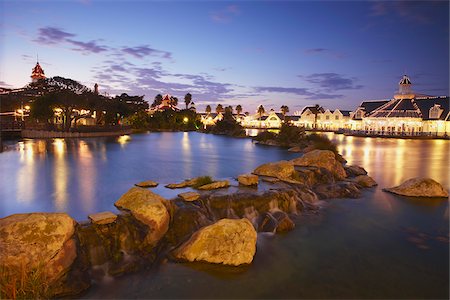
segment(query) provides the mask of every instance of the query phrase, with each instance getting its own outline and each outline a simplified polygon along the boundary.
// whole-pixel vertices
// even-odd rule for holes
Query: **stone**
[[[238,176],[238,180],[239,184],[247,186],[257,185],[259,177],[257,175],[251,174],[244,174]]]
[[[104,225],[112,223],[116,221],[117,217],[117,215],[109,211],[104,211],[106,212],[100,212],[95,214],[91,214],[88,216],[92,223],[99,225]]]
[[[154,181],[150,180],[146,180],[148,181],[143,181],[139,183],[138,183],[134,185],[142,188],[149,188],[158,186],[158,183]]]
[[[221,188],[229,187],[229,185],[230,185],[228,180],[223,180],[225,181],[216,181],[212,183],[200,186],[200,187],[197,188],[200,190],[211,190]]]
[[[181,193],[177,195],[184,200],[189,202],[197,200],[200,196],[200,194],[196,192],[184,192],[186,193]]]
[[[38,280],[43,280],[41,284],[51,287],[61,283],[71,268],[77,256],[77,249],[74,237],[76,222],[68,215],[64,213],[29,213],[27,214],[16,214],[0,219],[0,269],[3,271],[2,276],[7,276],[14,277],[18,279],[30,276],[33,271],[41,272],[42,276]]]
[[[290,231],[295,228],[295,224],[285,212],[281,211],[276,211],[272,212],[268,212],[263,215],[259,227],[258,225],[258,230],[262,232],[275,232],[280,233]]]
[[[288,149],[289,152],[299,153],[297,152],[302,152],[302,150],[299,146],[295,146]]]
[[[367,175],[367,171],[363,168],[359,166],[353,165],[349,165],[351,166],[345,166],[344,168],[346,172],[348,178],[349,177],[355,177],[361,175]]]
[[[318,195],[319,199],[343,198],[360,198],[361,193],[357,186],[352,182],[340,182],[335,184],[321,184],[314,187],[314,192]]]
[[[304,154],[304,155],[298,158],[291,160],[291,163],[296,166],[313,166],[317,167],[324,168],[331,172],[336,179],[342,180],[346,177],[346,173],[341,163],[337,160],[335,155],[332,151],[326,150],[314,150]]]
[[[272,177],[264,177],[261,179],[265,182],[272,183],[276,183],[280,182],[280,179]]]
[[[291,162],[287,161],[280,161],[276,162],[268,163],[258,166],[253,172],[253,174],[257,175],[273,177],[280,179],[286,179],[291,178],[291,176],[295,173],[294,166]]]
[[[181,188],[189,187],[195,185],[197,182],[199,177],[191,179],[187,180],[186,180],[180,183],[176,183],[168,184],[164,187],[172,189]]]
[[[412,178],[407,180],[398,186],[389,188],[382,189],[385,191],[401,195],[415,197],[449,197],[448,191],[445,190],[441,184],[430,178]]]
[[[352,180],[363,187],[370,188],[368,187],[373,187],[378,185],[374,179],[367,175],[358,175]]]
[[[170,217],[169,213],[165,205],[166,201],[164,198],[154,193],[149,190],[137,187],[133,187],[127,192],[117,201],[116,200],[115,205],[118,209],[129,211],[133,217],[145,225],[150,229],[145,240],[148,244],[154,245],[162,238],[168,229],[169,225]]]
[[[256,242],[257,234],[253,226],[250,221],[245,219],[223,219],[211,225],[203,227],[192,235],[187,242],[174,251],[174,256],[178,259],[184,260],[192,262],[197,261],[202,261],[212,263],[236,266],[244,264],[250,264],[253,260],[256,250]]]

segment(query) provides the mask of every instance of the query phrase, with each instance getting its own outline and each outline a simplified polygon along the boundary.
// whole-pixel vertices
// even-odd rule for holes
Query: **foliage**
[[[189,93],[187,93],[184,98],[185,106],[186,104],[186,109],[188,109],[189,105],[192,101],[192,95]]]
[[[277,142],[284,146],[288,146],[291,144],[296,143],[300,143],[304,138],[305,134],[305,130],[296,126],[287,123],[283,123],[280,129],[280,131],[277,137]]]
[[[196,179],[196,183],[191,187],[196,188],[198,188],[204,185],[209,184],[214,182],[210,176],[201,176]]]
[[[161,94],[157,94],[154,99],[153,103],[152,103],[151,107],[155,107],[160,105],[162,104],[163,96]]]
[[[180,111],[166,110],[164,111],[158,111],[149,116],[148,121],[148,128],[158,130],[179,130],[186,131],[195,130],[201,127],[201,123],[195,111],[191,110],[182,110]]]
[[[216,113],[220,113],[224,111],[222,104],[218,104],[216,108]]]
[[[230,107],[227,107],[225,110],[224,116],[222,120],[218,121],[214,127],[212,128],[212,132],[216,134],[223,134],[233,136],[245,136],[245,131],[243,127],[238,123],[237,123],[232,114],[232,111]]]
[[[289,111],[289,107],[285,105],[282,105],[281,108],[280,108],[283,115],[285,117],[286,115]]]
[[[315,149],[324,150],[328,150],[332,151],[336,156],[338,153],[336,145],[329,139],[325,136],[313,133],[314,134],[307,135],[306,137],[306,141],[308,141]]]
[[[277,136],[277,134],[273,132],[269,131],[263,131],[259,133],[258,134],[256,137],[252,138],[257,141],[264,142],[268,141],[269,140],[275,140]]]
[[[205,109],[206,114],[207,113],[211,113],[212,110],[210,105],[207,105]]]

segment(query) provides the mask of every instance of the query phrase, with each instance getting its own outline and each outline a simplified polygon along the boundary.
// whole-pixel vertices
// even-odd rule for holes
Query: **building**
[[[426,135],[447,136],[450,132],[450,128],[449,111],[450,101],[448,96],[430,96],[414,93],[412,89],[412,82],[408,76],[404,75],[400,81],[398,91],[391,100],[366,101],[362,102],[355,112],[353,116],[350,128],[354,131],[360,131],[366,134],[386,136],[399,135],[413,136],[420,135]]]
[[[202,113],[200,114],[202,125],[203,123],[204,127],[209,126],[213,126],[219,121],[223,119],[223,115],[220,111],[219,113]]]
[[[38,61],[37,62],[35,66],[32,70],[32,72],[31,76],[32,82],[36,82],[41,79],[45,79],[46,77],[44,71],[40,65]]]

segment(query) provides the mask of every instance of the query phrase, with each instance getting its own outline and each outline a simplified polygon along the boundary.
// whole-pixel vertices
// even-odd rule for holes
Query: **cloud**
[[[121,50],[125,53],[128,54],[137,58],[143,58],[147,56],[159,56],[163,58],[170,59],[172,59],[172,55],[170,52],[159,50],[152,48],[147,45],[140,45],[142,46],[130,47],[125,47]]]
[[[87,54],[92,53],[98,53],[103,52],[108,50],[108,47],[102,45],[98,45],[96,41],[84,42],[73,40],[68,40],[66,41],[78,47],[74,48],[73,49],[73,50],[82,52]]]
[[[328,92],[338,90],[359,89],[363,87],[362,85],[356,85],[356,78],[347,78],[340,74],[334,73],[316,73],[306,76],[299,75],[298,77],[302,78],[306,81],[317,85],[321,88]]]
[[[439,10],[444,10],[448,11],[449,6],[448,1],[413,1],[399,0],[397,1],[375,1],[371,6],[369,16],[374,17],[381,17],[400,18],[406,21],[423,24],[427,23],[431,23],[436,16],[436,12]]]
[[[75,37],[77,35],[70,33],[66,32],[59,28],[55,27],[44,27],[38,29],[38,36],[36,40],[35,41],[42,44],[54,44],[61,43],[66,41],[66,39]]]
[[[230,5],[219,11],[211,12],[209,16],[210,16],[211,20],[217,23],[228,23],[232,21],[234,17],[240,15],[241,11],[238,5]]]
[[[297,95],[308,96],[312,95],[312,93],[305,88],[298,88],[274,87],[255,87],[255,90],[258,92],[282,93],[288,93]]]
[[[341,59],[346,57],[347,55],[341,52],[336,51],[326,48],[310,48],[304,50],[304,53],[308,55],[326,55],[337,59]]]
[[[0,87],[7,88],[13,87],[12,86],[3,81],[0,81]]]

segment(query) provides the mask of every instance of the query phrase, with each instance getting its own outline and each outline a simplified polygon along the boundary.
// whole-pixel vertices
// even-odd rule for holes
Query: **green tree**
[[[157,94],[154,99],[153,103],[152,103],[151,107],[156,107],[162,104],[163,96],[161,94]]]
[[[239,116],[243,110],[241,105],[237,105],[236,107],[236,111]]]
[[[188,109],[189,105],[192,101],[192,95],[189,93],[187,93],[184,98],[185,106],[186,104],[186,109]]]
[[[285,105],[282,105],[281,108],[280,108],[283,115],[284,120],[286,116],[286,115],[289,111],[289,107]]]
[[[262,127],[262,123],[261,119],[263,114],[265,113],[265,109],[264,109],[263,105],[260,105],[257,110],[258,115],[259,113],[260,127]]]
[[[174,107],[176,107],[178,104],[178,98],[173,96],[171,96],[170,99],[170,105]]]
[[[51,95],[47,94],[38,98],[33,102],[31,104],[30,113],[30,117],[31,117],[37,120],[45,122],[48,124],[52,124],[53,122],[54,111],[53,110],[54,105],[53,101],[54,99]]]
[[[212,110],[210,105],[207,105],[205,109],[205,112],[208,114],[210,114]]]
[[[218,113],[218,114],[224,111],[222,104],[218,104],[216,108],[216,113]]]
[[[313,113],[314,115],[314,129],[317,129],[317,118],[318,114],[324,111],[323,107],[318,104],[317,103],[314,107]]]

